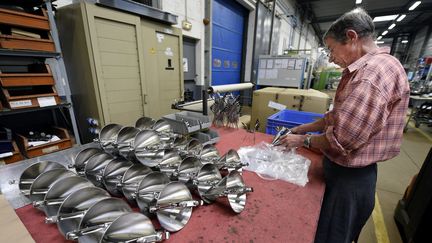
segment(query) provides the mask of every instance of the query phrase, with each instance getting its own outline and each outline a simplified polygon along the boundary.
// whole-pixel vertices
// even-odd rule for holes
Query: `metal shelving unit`
[[[1,5],[13,5],[20,6],[25,9],[29,9],[45,5],[49,21],[51,34],[56,50],[55,52],[36,51],[28,50],[17,50],[0,48],[0,56],[30,57],[44,59],[47,64],[53,64],[55,65],[50,65],[56,80],[56,86],[59,92],[59,96],[62,98],[63,102],[58,105],[43,107],[20,109],[15,110],[4,108],[0,112],[0,117],[19,115],[26,113],[36,112],[41,111],[52,110],[53,121],[57,121],[56,110],[60,111],[61,114],[65,121],[71,128],[77,144],[81,143],[72,103],[71,96],[65,65],[63,60],[57,28],[54,18],[52,3],[56,0],[37,0],[33,1],[19,0],[6,0],[2,1]],[[64,114],[65,109],[69,112],[70,121],[68,121],[68,117]],[[31,123],[31,117],[27,122]]]

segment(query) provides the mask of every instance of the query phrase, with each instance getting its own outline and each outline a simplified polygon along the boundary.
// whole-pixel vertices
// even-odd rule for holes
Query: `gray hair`
[[[346,32],[349,28],[353,30],[358,34],[359,38],[370,37],[374,38],[375,33],[375,27],[373,23],[372,19],[364,9],[360,7],[358,7],[344,14],[340,17],[334,22],[332,24],[325,34],[324,33],[323,40],[329,37],[333,38],[337,41],[344,44],[347,40]]]

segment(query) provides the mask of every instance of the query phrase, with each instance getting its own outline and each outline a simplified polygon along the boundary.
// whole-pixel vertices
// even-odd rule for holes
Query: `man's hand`
[[[284,146],[289,149],[290,148],[300,147],[303,146],[306,135],[288,134],[281,139],[281,146]]]

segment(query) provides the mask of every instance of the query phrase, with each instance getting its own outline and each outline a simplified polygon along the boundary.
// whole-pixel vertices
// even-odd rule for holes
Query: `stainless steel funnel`
[[[148,167],[141,164],[135,164],[127,169],[123,176],[119,185],[121,189],[123,194],[126,198],[131,204],[136,204],[135,197],[136,199],[136,191],[139,185],[139,184],[146,175],[152,172],[152,170]]]
[[[177,172],[178,168],[178,167],[182,161],[182,159],[180,155],[176,150],[172,149],[168,149],[164,151],[164,155],[157,167],[159,168],[159,170],[171,178]]]
[[[205,197],[205,193],[214,186],[218,184],[218,182],[222,180],[222,177],[218,169],[215,165],[211,164],[204,164],[200,169],[195,180],[194,179],[194,184],[197,186],[198,192],[200,196],[206,203],[210,203],[212,202],[217,198],[211,196]]]
[[[29,197],[31,201],[39,201],[43,200],[45,196],[48,191],[53,185],[56,182],[64,178],[68,177],[77,176],[75,173],[64,168],[60,168],[62,169],[55,169],[47,171],[39,175],[34,181],[31,185]]]
[[[155,206],[151,206],[149,210],[151,212],[156,212],[157,217],[162,227],[168,231],[173,232],[179,231],[186,225],[190,218],[192,213],[192,208],[201,204],[199,201],[193,200],[192,196],[187,186],[180,182],[170,182],[161,192]]]
[[[87,187],[76,191],[69,195],[64,201],[61,205],[58,212],[58,216],[54,218],[47,218],[45,221],[56,222],[59,230],[64,237],[67,233],[78,229],[82,218],[89,208],[95,204],[103,199],[110,198],[110,195],[104,190],[100,188],[94,187]]]
[[[76,156],[74,161],[74,165],[73,165],[78,175],[80,175],[84,176],[84,172],[85,166],[90,158],[95,155],[98,154],[104,153],[105,152],[101,149],[97,148],[88,148],[81,150]]]
[[[163,145],[158,134],[154,131],[148,130],[143,130],[135,136],[134,144],[134,148],[135,158],[141,163],[147,166],[152,167],[158,165],[160,161],[163,157],[164,153]]]
[[[47,217],[57,216],[58,210],[63,202],[66,198],[68,196],[74,192],[80,189],[88,187],[95,187],[92,183],[86,179],[78,176],[69,177],[63,178],[55,182],[50,188],[42,201],[34,201],[33,206],[38,208],[44,211]]]
[[[97,141],[104,150],[109,153],[113,153],[116,151],[115,144],[119,132],[123,126],[122,126],[118,124],[108,124],[102,128],[99,134],[99,138]]]
[[[205,144],[200,152],[199,157],[202,163],[212,163],[220,159],[220,155],[218,151],[214,145],[210,144]]]
[[[91,181],[94,185],[99,187],[103,187],[102,179],[103,171],[105,167],[110,161],[114,159],[111,155],[105,152],[103,153],[97,154],[93,156],[90,158],[85,166],[84,173],[86,178]]]
[[[200,161],[197,158],[193,157],[186,157],[181,163],[178,168],[178,180],[181,182],[186,183],[195,178],[200,169],[202,165]]]
[[[158,119],[154,125],[153,124],[152,130],[160,134],[168,134],[173,133],[173,130],[170,124],[166,121],[162,119]]]
[[[125,158],[130,158],[133,154],[133,143],[135,139],[135,136],[141,131],[137,128],[133,127],[123,127],[119,132],[115,143],[120,155],[124,157]]]
[[[136,242],[143,242],[141,243],[150,242],[158,242],[169,238],[169,232],[156,231],[152,223],[148,217],[139,213],[133,212],[132,213],[128,213],[121,216],[111,223],[106,230],[102,237],[101,242],[105,243]]]
[[[234,212],[239,213],[244,209],[246,202],[246,192],[251,192],[254,190],[250,187],[246,186],[240,173],[234,170],[230,172],[228,176],[225,177],[207,191],[200,193],[203,198],[205,198],[205,201],[209,203],[215,200],[219,197],[226,196],[228,199],[230,205]]]
[[[152,128],[156,122],[155,120],[149,117],[145,117],[145,116],[138,119],[135,124],[135,127],[139,129],[140,130],[148,130]]]
[[[108,162],[108,163],[103,171],[102,177],[102,181],[105,187],[112,195],[117,196],[122,196],[122,194],[121,190],[118,186],[121,181],[123,176],[125,173],[133,164],[132,162],[123,158],[117,158]]]
[[[42,161],[31,165],[25,169],[22,173],[20,177],[18,186],[21,193],[28,197],[30,193],[30,189],[31,185],[38,176],[43,173],[50,170],[57,169],[65,169],[65,167],[59,163],[51,161]]]
[[[199,156],[203,148],[202,142],[201,144],[197,139],[191,139],[188,143],[184,152],[187,153],[187,156]]]
[[[225,169],[229,171],[230,172],[234,170],[241,172],[243,167],[248,165],[247,163],[243,163],[240,158],[236,150],[230,149],[219,161],[215,162],[215,163],[219,169]]]
[[[81,220],[80,224],[77,230],[71,231],[66,234],[66,239],[71,240],[77,240],[81,243],[99,243],[105,231],[112,222],[122,215],[133,211],[126,202],[121,199],[115,198],[107,198],[99,201],[89,208]]]
[[[139,207],[141,212],[149,216],[149,207],[156,204],[156,201],[160,193],[163,189],[171,180],[164,174],[160,172],[153,172],[146,175],[141,181],[137,189],[136,194],[136,202]]]

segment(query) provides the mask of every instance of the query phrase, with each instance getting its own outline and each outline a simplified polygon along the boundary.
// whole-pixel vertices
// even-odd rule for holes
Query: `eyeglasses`
[[[330,57],[333,51],[334,50],[327,47],[326,47],[323,49],[326,56],[329,57]]]

